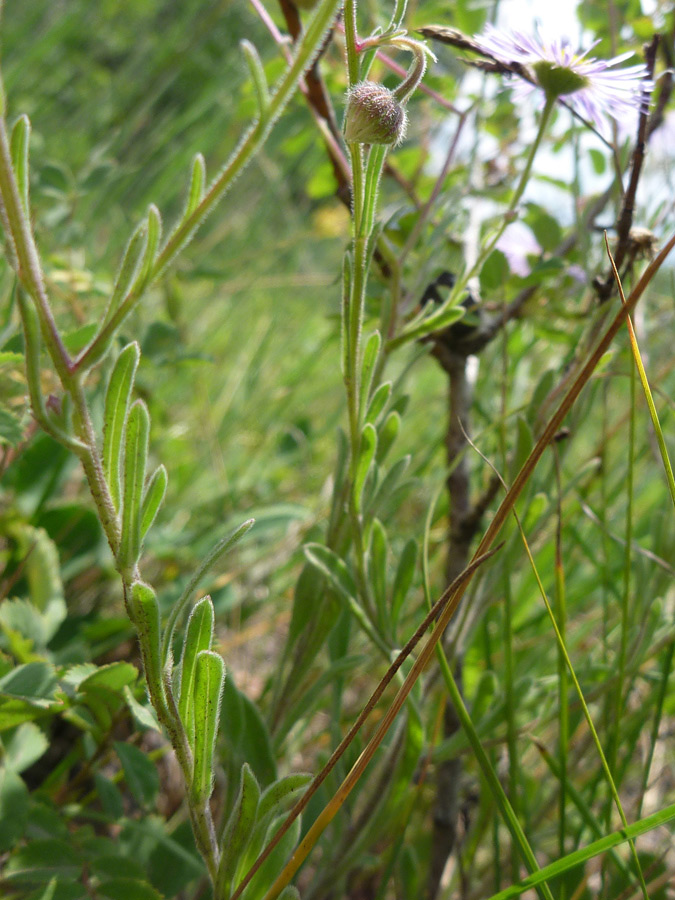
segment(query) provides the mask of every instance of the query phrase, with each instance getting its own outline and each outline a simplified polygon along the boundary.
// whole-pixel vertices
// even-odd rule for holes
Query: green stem
[[[49,304],[39,257],[28,219],[25,214],[12,164],[11,154],[4,115],[0,119],[0,193],[4,215],[10,232],[5,237],[11,242],[18,267],[17,275],[19,280],[35,302],[38,312],[43,337],[58,374],[65,385],[69,379],[72,362],[63,344]]]

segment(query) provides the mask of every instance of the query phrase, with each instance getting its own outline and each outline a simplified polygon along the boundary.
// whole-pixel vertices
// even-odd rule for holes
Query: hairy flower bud
[[[363,82],[354,86],[349,92],[344,127],[345,138],[349,142],[391,145],[399,143],[404,138],[406,127],[406,114],[402,105],[395,97],[392,91],[375,82]]]

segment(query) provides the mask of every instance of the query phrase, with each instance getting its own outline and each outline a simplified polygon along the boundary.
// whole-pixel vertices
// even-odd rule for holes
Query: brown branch
[[[628,187],[624,195],[621,210],[617,219],[616,229],[618,242],[614,254],[616,265],[619,270],[631,247],[630,231],[633,223],[635,199],[644,161],[646,144],[648,133],[649,112],[648,103],[645,102],[640,112],[636,141],[631,160],[631,173]],[[598,278],[593,281],[600,303],[607,302],[615,288],[614,273],[610,270],[604,280]],[[653,78],[657,51],[659,43],[659,35],[655,35],[644,48],[645,59],[649,79]]]

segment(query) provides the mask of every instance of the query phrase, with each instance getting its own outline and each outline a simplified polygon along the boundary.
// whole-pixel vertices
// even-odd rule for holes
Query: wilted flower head
[[[475,38],[475,44],[496,61],[509,65],[516,63],[531,70],[534,83],[521,80],[516,89],[519,99],[540,86],[548,97],[562,97],[580,114],[600,128],[606,114],[618,120],[631,111],[642,108],[653,85],[646,77],[647,67],[642,64],[617,69],[613,68],[633,55],[632,50],[609,60],[598,60],[587,56],[596,42],[584,53],[575,53],[566,37],[548,41],[517,31],[502,31],[488,24],[483,34]]]

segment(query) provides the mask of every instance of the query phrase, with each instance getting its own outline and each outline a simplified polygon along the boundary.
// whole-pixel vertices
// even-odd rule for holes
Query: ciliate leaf
[[[374,426],[368,422],[362,430],[358,462],[354,479],[353,491],[354,505],[356,511],[360,513],[362,501],[364,485],[374,459],[377,447],[377,433]]]
[[[377,389],[373,395],[368,406],[365,417],[366,423],[375,423],[383,409],[384,409],[391,395],[392,387],[391,382],[383,382]]]
[[[29,217],[29,145],[31,126],[27,115],[22,115],[17,120],[12,130],[11,137],[11,150],[12,162],[25,217]]]
[[[260,798],[258,808],[257,819],[262,820],[269,815],[278,815],[281,807],[295,800],[296,794],[306,786],[312,779],[311,774],[301,773],[296,773],[284,777],[276,781],[265,789]]]
[[[380,350],[381,342],[381,337],[379,331],[376,331],[371,334],[366,342],[363,353],[360,387],[361,392],[360,401],[360,409],[365,410],[370,394],[374,372]]]
[[[24,330],[26,374],[33,413],[40,425],[67,447],[75,452],[84,448],[83,444],[72,436],[61,430],[58,422],[48,413],[42,392],[41,381],[41,349],[42,341],[39,321],[34,302],[26,296],[25,292],[20,286],[15,293],[20,310]]]
[[[158,601],[154,590],[148,585],[140,581],[135,581],[131,586],[129,598],[129,610],[132,620],[138,631],[148,690],[154,706],[160,710],[165,706],[165,694],[162,676],[161,652],[160,614]]]
[[[194,745],[195,722],[194,717],[194,690],[197,653],[210,649],[213,637],[214,625],[214,611],[211,599],[207,596],[198,601],[191,613],[187,625],[180,668],[180,681],[177,694],[178,698],[178,709],[191,745]]]
[[[260,796],[260,789],[256,778],[248,764],[244,763],[241,770],[240,786],[238,795],[223,834],[222,851],[218,875],[218,884],[224,897],[231,893],[232,881],[239,861],[245,851],[253,828],[255,824]]]
[[[144,403],[138,399],[132,406],[127,417],[125,432],[123,487],[122,522],[120,548],[118,560],[123,570],[132,570],[139,560],[141,545],[141,511],[147,459],[150,422],[148,411]]]
[[[125,426],[131,393],[140,356],[138,343],[134,342],[127,345],[119,355],[110,377],[105,400],[102,456],[104,472],[115,508],[119,513],[121,497],[122,450]]]
[[[138,274],[131,289],[137,294],[141,294],[152,276],[156,256],[162,231],[162,222],[160,213],[155,204],[150,204],[146,221],[147,233],[147,238]]]
[[[145,257],[148,240],[148,232],[147,221],[143,221],[133,232],[126,247],[117,275],[106,313],[104,324],[110,320],[131,290],[142,262]]]
[[[269,92],[265,72],[256,48],[252,43],[247,40],[241,40],[240,46],[246,58],[256,92],[258,105],[258,112],[260,120],[263,121],[267,118],[268,109],[270,101]]]
[[[391,411],[387,416],[384,422],[378,430],[378,436],[376,460],[379,465],[384,461],[397,437],[400,429],[401,419],[399,413],[395,411]]]
[[[162,503],[165,495],[168,482],[168,477],[166,469],[164,465],[160,465],[154,472],[147,485],[144,492],[141,514],[141,542],[144,539],[153,522]]]
[[[183,215],[184,219],[188,218],[197,207],[203,198],[206,180],[206,167],[204,158],[201,153],[197,153],[193,159],[192,163],[188,193],[186,204]]]
[[[225,679],[224,662],[218,654],[209,650],[202,650],[196,656],[194,688],[194,705],[195,729],[193,778],[191,788],[192,795],[198,803],[206,803],[211,793],[214,774],[214,758],[222,692]]]
[[[374,519],[372,526],[368,565],[368,571],[377,608],[381,626],[385,625],[389,617],[386,607],[386,572],[388,545],[386,533],[383,525],[378,519]]]

